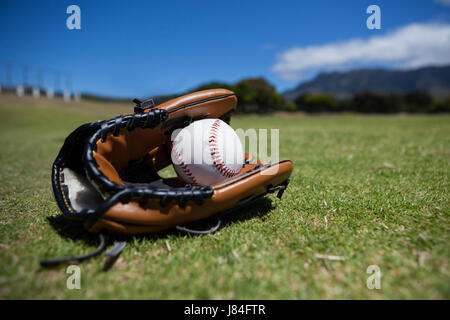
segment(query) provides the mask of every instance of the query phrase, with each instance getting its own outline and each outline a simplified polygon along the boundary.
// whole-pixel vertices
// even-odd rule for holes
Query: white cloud
[[[450,0],[434,0],[434,2],[440,4],[444,6],[450,6]]]
[[[429,65],[444,65],[450,63],[450,24],[412,24],[403,27],[393,32],[383,36],[375,36],[368,39],[351,39],[344,42],[334,43],[318,46],[296,47],[281,53],[277,56],[277,62],[271,69],[282,78],[286,80],[300,80],[304,72],[337,69],[347,66],[362,66],[375,63],[400,68],[414,68]]]

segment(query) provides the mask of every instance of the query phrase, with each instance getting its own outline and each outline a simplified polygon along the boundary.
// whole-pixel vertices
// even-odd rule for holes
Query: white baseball
[[[194,122],[172,135],[173,144],[171,153],[173,165],[179,177],[190,184],[203,185],[212,185],[218,183],[239,173],[243,166],[244,158],[244,151],[240,139],[234,130],[226,123],[219,119],[202,119]]]

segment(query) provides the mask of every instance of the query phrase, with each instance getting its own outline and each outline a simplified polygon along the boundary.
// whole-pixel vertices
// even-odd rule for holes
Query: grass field
[[[87,299],[110,298],[172,299],[398,299],[450,299],[449,190],[450,116],[245,116],[233,118],[232,125],[236,128],[280,128],[281,157],[293,160],[295,165],[290,185],[281,201],[271,194],[265,200],[228,218],[224,226],[215,234],[199,237],[174,233],[132,238],[113,268],[108,272],[102,272],[104,258],[100,257],[81,263],[81,290],[66,289],[66,266],[43,270],[38,267],[38,258],[79,254],[90,251],[96,246],[95,237],[79,232],[79,237],[62,237],[52,226],[48,218],[59,214],[51,189],[50,176],[51,165],[68,133],[82,123],[109,118],[119,113],[130,113],[132,106],[86,103],[66,104],[56,101],[37,100],[0,96],[0,298]],[[368,265],[377,265],[382,273],[380,290],[369,290],[366,285]]]

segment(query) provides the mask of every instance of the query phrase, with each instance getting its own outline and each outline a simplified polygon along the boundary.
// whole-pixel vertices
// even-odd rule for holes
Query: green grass
[[[87,299],[110,298],[177,299],[384,299],[446,299],[450,299],[449,193],[450,116],[329,116],[299,117],[248,116],[233,118],[232,125],[236,128],[280,128],[281,157],[293,160],[295,165],[290,185],[281,201],[270,194],[267,199],[228,218],[224,226],[215,234],[201,237],[182,235],[175,233],[132,238],[113,268],[108,272],[102,272],[104,258],[100,257],[81,263],[81,290],[67,290],[66,285],[66,266],[43,270],[38,267],[38,258],[79,254],[90,251],[95,247],[95,242],[85,242],[82,230],[79,237],[62,237],[51,225],[48,218],[59,214],[51,189],[50,176],[51,165],[67,134],[82,123],[111,117],[117,113],[131,111],[118,106],[110,108],[105,104],[71,105],[15,99],[0,97],[0,298],[51,298]],[[366,286],[368,265],[378,265],[382,271],[381,290],[369,290]],[[321,259],[319,254],[343,257],[342,261]]]

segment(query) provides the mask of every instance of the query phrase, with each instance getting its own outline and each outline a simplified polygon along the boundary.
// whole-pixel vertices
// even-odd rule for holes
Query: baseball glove
[[[174,228],[182,231],[200,234],[216,231],[219,227],[221,215],[236,210],[269,193],[277,191],[280,199],[288,183],[294,165],[288,159],[275,163],[254,161],[248,153],[240,173],[215,185],[203,186],[188,184],[177,177],[164,179],[157,172],[171,164],[171,134],[175,129],[182,128],[197,120],[208,118],[219,118],[229,124],[231,114],[236,108],[237,98],[233,92],[223,89],[213,89],[188,94],[156,106],[151,99],[143,102],[135,99],[136,106],[133,114],[119,116],[110,120],[93,122],[80,126],[67,137],[53,165],[52,172],[52,186],[57,205],[68,220],[81,220],[88,231],[100,234],[100,246],[92,253],[82,256],[61,259],[41,260],[43,266],[55,265],[61,262],[87,259],[102,252],[106,247],[106,235],[134,235],[158,232]],[[194,230],[188,225],[213,216],[218,218],[218,223],[210,230]],[[126,243],[117,240],[113,248],[105,254],[115,260]]]

